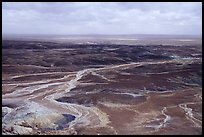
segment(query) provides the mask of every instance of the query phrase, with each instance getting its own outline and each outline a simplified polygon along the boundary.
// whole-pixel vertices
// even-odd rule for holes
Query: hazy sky
[[[3,2],[2,9],[3,14],[2,21],[3,33],[14,34],[179,34],[202,35],[202,2],[194,2],[173,3],[173,2],[168,3],[156,2],[126,2],[103,2],[105,3],[97,2],[39,2],[41,3],[33,2],[24,2],[19,3],[11,2]]]

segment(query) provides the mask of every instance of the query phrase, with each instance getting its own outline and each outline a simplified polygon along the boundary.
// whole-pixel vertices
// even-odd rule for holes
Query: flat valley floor
[[[118,135],[176,135],[187,134],[196,135],[202,134],[202,45],[147,45],[99,44],[92,43],[82,44],[77,44],[62,42],[2,40],[2,134],[62,134],[69,135],[73,134],[86,135],[101,135],[105,134]]]

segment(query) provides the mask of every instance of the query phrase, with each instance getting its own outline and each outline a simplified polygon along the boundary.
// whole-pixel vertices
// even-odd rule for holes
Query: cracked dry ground
[[[202,134],[202,50],[200,46],[171,46],[153,45],[149,46],[107,45],[72,45],[59,43],[49,42],[9,41],[3,41],[2,88],[2,133],[5,134],[96,134]]]

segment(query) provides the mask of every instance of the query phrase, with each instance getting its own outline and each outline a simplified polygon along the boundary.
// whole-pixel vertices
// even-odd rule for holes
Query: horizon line
[[[51,35],[71,35],[75,36],[73,35],[78,36],[80,35],[81,36],[96,35],[100,35],[98,36],[103,35],[107,35],[108,37],[108,35],[112,36],[117,35],[122,35],[120,36],[125,35],[167,35],[171,36],[171,35],[186,36],[202,36],[202,34],[151,34],[153,33],[145,34],[138,33],[132,34],[98,34],[100,33],[93,34],[95,33],[91,34],[52,34],[54,33],[50,34],[39,34],[35,33],[35,34],[30,33],[24,34],[20,33],[22,34],[18,33],[2,33],[2,37],[4,35],[48,35],[46,36]]]

